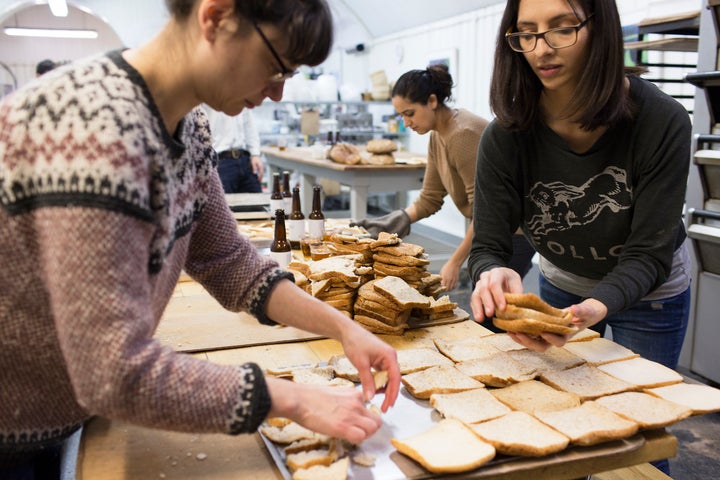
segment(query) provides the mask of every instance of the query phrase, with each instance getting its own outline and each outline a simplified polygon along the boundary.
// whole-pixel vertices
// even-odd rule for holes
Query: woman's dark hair
[[[577,115],[582,129],[592,130],[600,126],[611,126],[633,115],[633,105],[624,88],[625,74],[638,74],[642,69],[624,67],[624,55],[621,23],[615,0],[567,0],[580,21],[595,13],[587,27],[589,31],[589,55],[575,91],[564,113],[569,117]],[[505,32],[515,30],[520,0],[508,0],[497,36],[493,71],[490,92],[490,105],[500,124],[509,129],[526,130],[532,127],[539,118],[540,112],[539,102],[542,89],[542,84],[530,67],[523,54],[512,50],[505,39]]]
[[[449,73],[448,66],[443,64],[439,64],[430,66],[423,70],[412,70],[405,73],[397,80],[393,88],[391,97],[400,96],[407,99],[412,103],[417,103],[426,104],[431,94],[435,94],[439,104],[443,105],[450,97],[453,84],[452,78]]]
[[[331,51],[333,40],[333,28],[331,11],[325,0],[235,0],[234,4],[235,11],[241,21],[254,21],[260,23],[270,23],[279,29],[287,39],[288,49],[283,54],[291,64],[315,66],[323,62]],[[171,15],[182,22],[189,17],[198,0],[166,0],[166,4]]]

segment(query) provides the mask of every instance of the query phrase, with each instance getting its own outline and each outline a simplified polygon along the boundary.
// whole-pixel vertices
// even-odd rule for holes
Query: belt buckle
[[[231,156],[233,159],[237,159],[240,158],[241,154],[240,149],[231,148],[230,151]]]

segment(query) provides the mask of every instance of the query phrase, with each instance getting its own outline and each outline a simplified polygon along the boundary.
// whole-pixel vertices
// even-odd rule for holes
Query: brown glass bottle
[[[284,211],[283,199],[281,190],[280,177],[279,173],[273,173],[273,183],[272,190],[270,198],[270,211],[273,219],[275,216],[275,212],[279,209]]]
[[[325,217],[321,208],[321,186],[316,184],[313,188],[313,200],[312,209],[308,217],[308,231],[310,237],[315,238],[322,239],[324,234]]]
[[[294,187],[292,194],[292,208],[291,213],[286,222],[288,229],[288,239],[292,249],[300,249],[300,243],[305,234],[305,217],[302,211],[300,198],[299,187]]]
[[[284,210],[278,208],[275,212],[275,223],[273,241],[270,247],[270,256],[278,263],[281,268],[286,268],[292,259],[291,247],[286,237],[285,220]]]
[[[283,198],[283,208],[285,212],[286,218],[290,215],[292,211],[292,193],[290,187],[290,173],[287,171],[283,171],[283,180],[281,189],[281,193]]]

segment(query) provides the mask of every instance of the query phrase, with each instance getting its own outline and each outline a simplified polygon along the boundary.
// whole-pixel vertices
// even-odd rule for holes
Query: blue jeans
[[[673,297],[651,301],[641,301],[629,309],[610,315],[591,328],[603,335],[607,326],[611,327],[613,340],[647,359],[655,361],[673,369],[676,368],[688,324],[690,305],[690,287],[686,291]],[[540,274],[539,279],[541,297],[550,304],[558,308],[562,308],[582,302],[583,298],[565,291],[553,285]],[[659,470],[669,475],[669,460],[659,460],[651,463]]]
[[[229,151],[218,153],[218,171],[223,187],[225,193],[260,193],[262,189],[256,174],[253,171],[249,152],[242,150],[234,150],[236,156],[232,156]]]
[[[613,340],[639,354],[644,358],[658,362],[672,369],[676,368],[687,328],[690,308],[690,287],[686,291],[673,297],[651,301],[641,301],[629,309],[611,315],[591,328],[603,334],[607,326],[611,327]],[[540,274],[540,295],[548,303],[558,308],[562,308],[582,302],[583,298],[560,289],[552,284]]]

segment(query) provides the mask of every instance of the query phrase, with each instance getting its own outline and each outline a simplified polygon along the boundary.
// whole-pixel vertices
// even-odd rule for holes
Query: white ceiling
[[[501,0],[363,0],[329,0],[330,4],[353,15],[357,21],[363,25],[371,37],[379,37],[410,28],[426,24],[472,11],[491,5],[504,2]]]

